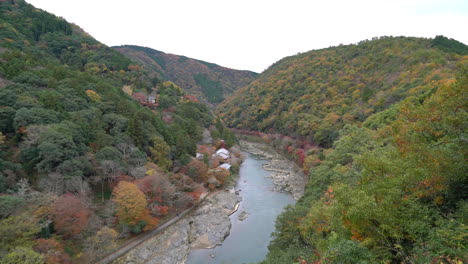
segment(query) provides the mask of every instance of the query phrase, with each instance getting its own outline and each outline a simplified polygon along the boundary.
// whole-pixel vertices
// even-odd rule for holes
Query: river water
[[[237,212],[230,216],[232,227],[229,235],[221,246],[216,247],[212,249],[204,249],[192,250],[188,259],[187,264],[237,264],[258,262],[264,259],[268,251],[267,247],[271,239],[271,234],[274,230],[274,225],[276,217],[281,213],[286,206],[295,202],[291,195],[284,193],[280,193],[271,191],[273,184],[269,178],[270,172],[264,170],[262,166],[266,161],[257,159],[252,155],[245,153],[246,157],[240,168],[239,177],[236,188],[241,190],[242,201]],[[248,217],[243,221],[238,220],[238,215],[244,211],[248,213]]]

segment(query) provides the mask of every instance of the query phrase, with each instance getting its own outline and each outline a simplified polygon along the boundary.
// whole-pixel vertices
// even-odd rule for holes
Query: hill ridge
[[[370,115],[384,109],[408,96],[430,91],[440,83],[454,78],[456,64],[466,59],[465,55],[440,49],[435,40],[445,39],[450,43],[460,44],[441,36],[434,39],[428,39],[409,37],[385,37],[353,44],[310,51],[285,58],[275,63],[262,73],[251,83],[217,106],[217,112],[233,128],[275,132],[307,137],[323,145],[330,146],[338,135],[337,131],[347,123],[361,122]],[[466,44],[461,53],[466,54]],[[321,122],[327,118],[328,122]],[[325,128],[324,123],[329,124]]]
[[[191,58],[185,56],[162,52],[151,48],[134,45],[113,46],[112,48],[124,54],[143,66],[153,75],[164,80],[168,80],[173,82],[182,88],[188,93],[196,96],[209,105],[217,104],[240,88],[248,84],[255,79],[258,74],[254,72],[246,70],[236,70],[213,63]]]

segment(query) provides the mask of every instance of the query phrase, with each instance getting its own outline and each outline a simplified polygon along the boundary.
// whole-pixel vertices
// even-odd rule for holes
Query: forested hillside
[[[442,84],[431,94],[411,96],[387,110],[371,116],[361,125],[346,125],[339,133],[339,138],[334,142],[333,149],[324,151],[323,157],[311,168],[305,194],[294,207],[290,207],[277,219],[274,239],[269,246],[270,252],[264,263],[411,263],[463,263],[467,258],[468,204],[467,200],[468,176],[468,142],[466,132],[468,128],[468,72],[466,66],[460,70],[457,81]]]
[[[347,124],[356,124],[362,122],[371,115],[383,110],[409,96],[414,96],[433,92],[441,85],[453,79],[457,63],[467,60],[467,47],[463,44],[441,36],[433,40],[429,39],[398,37],[384,37],[370,41],[363,41],[358,44],[316,50],[285,58],[274,64],[254,81],[218,106],[218,112],[230,127],[274,133],[279,133],[295,137],[302,137],[329,148],[339,135],[339,130]]]
[[[362,42],[357,45],[343,46],[314,51],[283,59],[272,66],[255,81],[219,106],[218,113],[224,117],[225,122],[247,134],[259,135],[267,142],[291,155],[310,174],[304,195],[295,206],[290,207],[277,219],[274,239],[269,246],[270,252],[262,263],[452,263],[463,263],[467,258],[468,205],[467,201],[468,175],[467,159],[468,155],[468,67],[467,46],[454,40],[439,36],[434,39],[388,37]],[[251,132],[247,130],[259,130],[264,132]]]
[[[215,64],[177,55],[170,54],[144,47],[129,45],[114,47],[113,48],[137,62],[150,72],[160,79],[172,81],[181,87],[187,92],[210,104],[218,104],[227,97],[240,88],[245,86],[255,79],[258,74],[248,71],[235,70],[223,67]]]
[[[204,189],[209,165],[193,159],[204,129],[210,129],[214,138],[229,137],[229,131],[223,131],[221,123],[213,123],[214,119],[206,107],[173,83],[152,76],[118,52],[98,42],[75,25],[70,24],[63,19],[35,8],[22,0],[1,0],[0,5],[0,263],[93,263],[114,248],[119,240],[155,227],[160,219],[180,211],[196,201]],[[222,181],[230,175],[222,174]]]

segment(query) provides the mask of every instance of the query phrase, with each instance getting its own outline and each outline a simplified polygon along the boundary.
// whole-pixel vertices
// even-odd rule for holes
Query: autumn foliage
[[[171,184],[167,176],[162,173],[155,173],[145,176],[144,178],[134,181],[134,184],[136,184],[140,191],[144,193],[148,202],[150,203],[156,203],[161,204],[167,201],[175,190],[175,186]]]
[[[206,179],[208,171],[208,167],[204,162],[197,160],[193,159],[189,164],[182,168],[180,172],[185,174],[200,182]]]
[[[304,160],[312,165],[309,176],[313,184],[307,185],[305,197],[293,208],[288,209],[278,219],[276,237],[270,246],[270,253],[266,262],[277,260],[279,256],[298,256],[313,263],[462,263],[466,255],[466,221],[468,205],[466,201],[468,143],[466,139],[468,104],[468,70],[462,66],[455,82],[443,83],[430,93],[410,97],[388,109],[369,117],[362,126],[346,125],[340,132],[339,138],[333,144],[334,148],[318,153],[321,161],[313,166],[313,158]],[[283,253],[287,244],[287,254]]]
[[[55,229],[61,234],[67,237],[75,236],[79,234],[87,227],[90,211],[80,198],[72,194],[68,193],[59,198],[53,205],[51,213],[54,224]]]
[[[217,179],[221,185],[225,183],[225,182],[228,178],[230,176],[230,172],[227,170],[223,168],[218,168],[216,169],[211,171],[210,174],[211,175]]]
[[[429,39],[396,37],[382,37],[378,39],[362,41],[358,44],[334,47],[318,50],[314,50],[282,59],[270,67],[255,80],[235,94],[222,102],[217,108],[217,113],[230,127],[274,134],[279,133],[297,137],[300,136],[307,137],[323,147],[329,148],[338,137],[339,131],[347,124],[358,124],[373,114],[381,111],[409,96],[416,95],[433,89],[453,78],[455,65],[460,62],[466,62],[466,58],[459,54],[449,53],[433,46],[434,42]]]
[[[114,197],[113,200],[117,205],[116,214],[120,223],[126,225],[131,226],[135,226],[143,222],[144,224],[144,230],[149,230],[153,228],[157,225],[157,219],[151,217],[147,208],[147,202],[144,194],[138,188],[134,183],[121,181],[116,187],[113,192]]]
[[[48,264],[67,264],[71,263],[70,257],[64,251],[63,245],[54,239],[38,239],[34,248],[35,251],[44,255],[45,257],[45,263]]]

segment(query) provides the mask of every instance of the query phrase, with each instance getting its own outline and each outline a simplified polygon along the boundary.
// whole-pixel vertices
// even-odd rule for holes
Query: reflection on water
[[[267,247],[271,239],[271,234],[274,230],[274,223],[277,216],[283,211],[284,207],[295,202],[291,195],[271,191],[273,184],[269,178],[265,178],[271,173],[263,170],[262,165],[265,161],[255,159],[252,155],[246,154],[246,158],[240,169],[240,176],[236,188],[241,190],[242,201],[238,211],[231,216],[232,227],[231,232],[222,245],[212,249],[207,249],[193,250],[189,256],[187,264],[237,264],[257,262],[263,260],[268,252]],[[242,211],[246,211],[249,216],[243,221],[238,220],[238,216]]]

